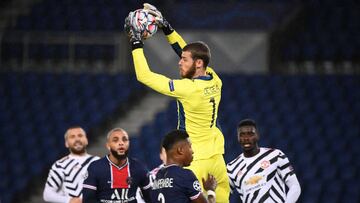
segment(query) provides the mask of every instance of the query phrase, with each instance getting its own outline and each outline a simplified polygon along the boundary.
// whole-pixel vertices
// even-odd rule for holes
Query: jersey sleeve
[[[83,201],[86,202],[96,202],[96,194],[98,183],[97,185],[96,172],[96,167],[94,163],[94,162],[90,164],[87,170],[87,175],[86,173],[85,179],[83,183],[83,191],[82,189],[83,195]]]
[[[64,178],[65,178],[63,173],[57,165],[57,163],[54,163],[51,168],[49,172],[47,180],[46,185],[50,186],[50,187],[55,189],[56,191],[60,189],[61,189]]]
[[[201,192],[201,187],[200,183],[192,171],[186,169],[182,175],[182,177],[181,186],[186,195],[190,198],[189,199],[193,200],[198,198],[202,191]]]
[[[167,40],[172,47],[173,49],[179,57],[181,57],[182,51],[182,50],[186,45],[186,43],[182,37],[174,30],[172,33],[166,36]]]
[[[149,67],[145,57],[144,52],[142,48],[137,48],[132,51],[132,53],[135,69],[136,76],[138,81],[149,87],[154,90],[162,94],[173,97],[180,98],[188,95],[191,89],[191,84],[193,81],[189,79],[182,79],[174,80],[167,77],[163,75],[152,72]]]
[[[277,151],[279,152],[278,159],[278,166],[277,168],[278,172],[281,176],[284,181],[288,181],[286,180],[291,176],[295,174],[295,172],[289,160],[285,154],[280,150]]]

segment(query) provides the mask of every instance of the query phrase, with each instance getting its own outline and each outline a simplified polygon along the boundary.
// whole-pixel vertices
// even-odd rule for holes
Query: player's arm
[[[160,11],[154,6],[150,4],[146,3],[144,3],[144,9],[146,10],[155,16],[156,16],[156,21],[158,25],[163,31],[169,43],[178,56],[181,57],[182,51],[182,49],[186,46],[186,42],[185,41],[172,27],[169,22],[165,19]]]
[[[51,168],[49,172],[48,176],[43,192],[43,198],[45,202],[50,202],[67,203],[70,201],[71,197],[59,192],[57,192],[61,190],[62,184],[64,180],[64,174],[60,172],[57,168],[56,163],[54,163]]]
[[[140,188],[143,198],[145,201],[146,202],[151,202],[150,194],[151,188],[152,183],[150,177],[150,173],[144,168],[142,170],[141,175],[142,175],[140,184]]]
[[[149,67],[143,52],[143,48],[135,48],[132,52],[133,59],[137,80],[147,86],[158,92],[169,96],[178,98],[187,95],[190,91],[189,87],[193,81],[187,79],[179,80],[173,80],[163,75],[152,72]]]
[[[142,35],[142,31],[132,25],[133,13],[129,13],[129,16],[125,19],[125,23],[124,27],[128,35],[132,50],[132,54],[137,80],[142,83],[160,93],[170,96],[179,98],[185,95],[189,94],[189,85],[192,81],[187,79],[181,80],[173,80],[163,75],[152,72],[149,67],[146,59],[144,53],[143,47],[144,45]]]
[[[301,188],[298,180],[296,176],[297,175],[292,175],[294,176],[289,177],[285,182],[289,189],[287,194],[286,197],[286,201],[284,202],[295,203],[297,201],[301,193]]]
[[[297,178],[294,170],[285,154],[279,150],[278,163],[279,163],[278,167],[278,171],[283,179],[285,183],[288,187],[289,188],[288,192],[286,196],[286,200],[285,202],[295,203],[298,199],[300,195],[301,191],[300,183],[299,182]]]
[[[70,202],[71,197],[58,193],[54,188],[47,184],[46,183],[43,193],[43,198],[45,202],[51,202],[62,203],[66,203]]]
[[[87,177],[85,180],[84,179],[82,192],[83,196],[83,202],[88,203],[97,203],[97,194],[96,196],[97,190],[97,186],[96,173],[96,168],[94,164],[92,163],[91,163],[88,168],[87,171]]]
[[[204,187],[205,191],[206,189],[206,194],[205,194],[200,190],[202,189],[197,189],[195,190],[194,186],[198,184],[200,188],[200,184],[195,176],[192,172],[188,173],[186,178],[183,179],[187,179],[191,180],[187,183],[191,183],[188,188],[188,192],[192,203],[215,203],[216,201],[216,197],[215,192],[214,192],[217,186],[217,182],[213,176],[209,174],[207,180],[202,179]]]

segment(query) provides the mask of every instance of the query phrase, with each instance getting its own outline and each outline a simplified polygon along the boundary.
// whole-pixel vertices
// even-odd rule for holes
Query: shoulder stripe
[[[59,189],[60,187],[60,185],[52,176],[51,179],[53,182],[53,184],[54,182]]]
[[[282,166],[279,167],[280,170],[283,170],[290,166],[290,162],[288,162]]]
[[[174,84],[173,80],[169,80],[169,88],[172,93],[174,90]]]
[[[90,157],[86,159],[81,165],[81,166],[71,180],[65,180],[65,182],[74,182],[74,181],[78,176],[79,174],[85,166],[89,164],[90,162],[94,157]],[[73,167],[67,175],[69,175],[74,169]]]
[[[93,190],[97,190],[97,187],[91,185],[83,184],[83,188],[85,188]]]
[[[288,177],[296,173],[293,171],[291,171],[285,175],[284,180],[287,180]]]
[[[190,197],[191,200],[195,200],[196,199],[200,196],[201,192],[199,192],[199,193],[195,195]]]
[[[61,164],[56,163],[55,166],[57,168],[66,169],[70,164],[74,162],[74,159],[72,159],[64,166],[59,165]]]
[[[55,174],[55,175],[61,182],[62,178],[62,177],[57,170],[60,170],[58,169],[54,168],[56,169],[50,169],[50,172]]]

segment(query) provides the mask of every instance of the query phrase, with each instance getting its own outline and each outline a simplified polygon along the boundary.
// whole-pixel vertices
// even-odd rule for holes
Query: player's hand
[[[82,203],[82,199],[78,197],[74,197],[70,199],[69,203]]]
[[[161,29],[166,28],[173,30],[172,29],[169,23],[163,16],[161,12],[154,6],[148,3],[144,3],[143,5],[144,7],[143,9],[147,11],[151,14],[155,16],[156,22]]]
[[[154,6],[153,5],[148,3],[144,3],[143,5],[144,7],[143,9],[147,11],[153,15],[160,20],[162,20],[163,17],[161,12]]]
[[[209,190],[215,191],[215,190],[217,186],[217,182],[214,176],[210,174],[208,174],[208,178],[205,180],[203,177],[202,180],[204,188],[206,191]]]
[[[130,42],[140,41],[144,40],[142,38],[142,32],[140,27],[138,27],[134,21],[134,13],[132,12],[130,12],[128,16],[125,19],[124,29],[127,34],[129,38]]]

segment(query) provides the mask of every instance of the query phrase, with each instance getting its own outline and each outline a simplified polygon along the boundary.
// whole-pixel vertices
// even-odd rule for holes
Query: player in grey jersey
[[[293,169],[288,159],[283,152],[277,149],[264,148],[258,146],[259,134],[257,130],[255,121],[246,118],[239,123],[237,131],[238,140],[244,152],[227,164],[227,170],[230,182],[231,192],[237,191],[238,192],[243,203],[254,202],[279,203],[282,202],[291,203],[296,202],[300,195],[301,191],[300,185]],[[285,184],[288,188],[288,191],[286,192]]]
[[[88,167],[91,162],[100,158],[95,156],[90,155],[86,152],[86,148],[88,144],[86,133],[82,128],[78,126],[74,126],[67,129],[64,137],[65,139],[65,146],[69,149],[70,153],[66,156],[56,161],[51,167],[43,193],[43,198],[46,202],[65,203],[82,203],[81,194],[83,181]]]

